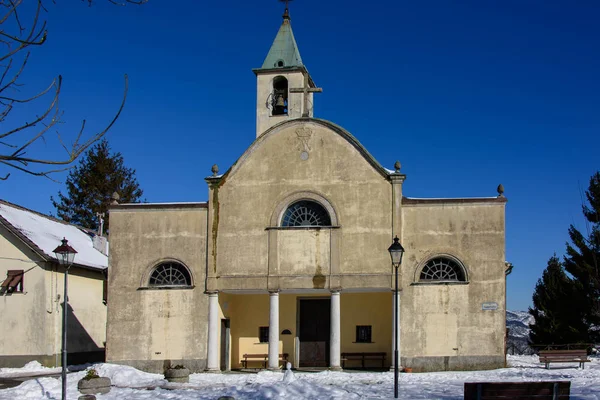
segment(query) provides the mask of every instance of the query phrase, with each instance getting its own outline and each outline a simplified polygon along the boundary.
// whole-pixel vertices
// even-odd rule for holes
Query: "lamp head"
[[[405,250],[401,244],[400,245],[399,240],[397,236],[396,236],[393,243],[392,244],[388,249],[388,250],[390,254],[393,266],[397,268],[399,267],[402,261],[403,254]]]
[[[69,268],[73,264],[75,256],[78,252],[70,246],[66,238],[62,238],[62,244],[52,251],[54,252],[59,263],[62,267]]]

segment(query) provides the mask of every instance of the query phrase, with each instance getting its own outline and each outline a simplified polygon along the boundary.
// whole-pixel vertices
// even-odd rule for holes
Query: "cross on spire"
[[[285,3],[285,10],[283,16],[284,19],[290,19],[289,14],[289,2],[294,0],[278,0],[281,2]]]

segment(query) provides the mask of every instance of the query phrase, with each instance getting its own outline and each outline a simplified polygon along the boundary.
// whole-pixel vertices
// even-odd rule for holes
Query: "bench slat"
[[[475,383],[469,382],[465,382],[464,387],[464,400],[505,399],[555,399],[568,399],[570,396],[570,381],[558,381],[556,382],[479,382]]]
[[[377,360],[381,360],[381,367],[383,368],[385,360],[387,353],[383,352],[345,352],[341,354],[342,368],[346,367],[344,362],[354,360],[361,361],[361,367],[364,368],[365,366],[365,361]]]

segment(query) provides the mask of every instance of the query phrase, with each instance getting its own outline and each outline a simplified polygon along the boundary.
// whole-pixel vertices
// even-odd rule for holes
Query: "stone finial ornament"
[[[504,197],[504,188],[502,184],[499,184],[497,188],[498,196],[499,197]]]
[[[401,165],[401,163],[397,160],[394,165],[395,171],[395,173],[400,173]]]
[[[218,175],[219,169],[217,164],[214,164],[211,169],[212,172],[215,177]]]
[[[117,205],[119,204],[120,196],[118,193],[119,192],[113,192],[113,193],[111,197],[111,205]]]

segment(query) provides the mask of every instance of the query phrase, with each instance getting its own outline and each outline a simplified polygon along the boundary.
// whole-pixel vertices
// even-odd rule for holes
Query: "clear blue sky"
[[[403,193],[413,197],[471,197],[496,195],[496,185],[503,183],[508,197],[506,220],[507,259],[516,265],[508,281],[508,309],[527,309],[534,287],[553,252],[563,255],[569,223],[584,229],[581,213],[581,190],[586,189],[589,177],[600,168],[600,1],[402,1],[296,0],[290,4],[293,28],[303,60],[323,93],[316,96],[315,115],[345,127],[388,169],[399,159],[407,176]],[[39,88],[60,73],[64,76],[62,134],[71,139],[85,117],[92,131],[110,120],[120,101],[123,73],[130,75],[130,93],[124,113],[107,137],[115,151],[123,153],[127,165],[134,168],[148,202],[206,201],[207,191],[204,178],[216,162],[224,172],[255,138],[255,78],[250,69],[261,66],[280,25],[283,5],[274,0],[186,1],[169,2],[154,0],[143,6],[116,7],[99,0],[90,8],[84,2],[61,0],[48,5],[48,44],[34,51],[23,79],[25,92]],[[54,212],[49,196],[58,194],[64,185],[14,172],[9,181],[0,184],[0,197],[42,212]],[[38,147],[52,155],[56,150],[52,137]],[[66,173],[55,177],[64,181]]]

